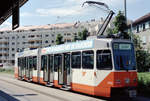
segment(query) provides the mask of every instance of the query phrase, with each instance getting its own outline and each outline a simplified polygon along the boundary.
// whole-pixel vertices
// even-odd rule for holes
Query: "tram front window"
[[[114,60],[115,69],[118,70],[135,70],[136,68],[136,66],[135,57],[133,44],[129,43],[114,43],[113,46]]]

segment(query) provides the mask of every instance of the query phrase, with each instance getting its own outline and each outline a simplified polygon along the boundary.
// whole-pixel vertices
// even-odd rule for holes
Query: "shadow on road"
[[[7,100],[5,101],[19,101],[19,100],[15,98],[4,92],[0,90],[0,96],[1,97],[5,99]],[[1,101],[3,100],[0,98],[0,100]]]

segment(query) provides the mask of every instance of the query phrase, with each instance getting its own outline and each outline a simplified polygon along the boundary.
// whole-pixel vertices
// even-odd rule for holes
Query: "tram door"
[[[24,58],[26,57],[22,58],[22,65],[21,72],[21,76],[23,79],[25,74],[25,70],[26,62],[25,64],[26,59],[25,61],[26,58]]]
[[[44,55],[42,57],[42,62],[41,60],[42,64],[43,74],[44,81],[47,82],[48,80],[48,56]]]
[[[49,83],[53,83],[54,77],[54,60],[53,62],[54,56],[50,55],[48,55],[48,81]]]
[[[28,79],[29,77],[29,57],[26,57],[26,63],[25,74]]]
[[[64,55],[60,54],[56,54],[58,55],[55,55],[54,59],[55,59],[54,63],[55,61],[55,72],[58,72],[58,80],[58,84],[63,85],[63,69],[62,56]],[[58,71],[57,70],[58,68]]]
[[[60,85],[70,85],[71,80],[70,79],[70,53],[66,53],[66,54],[59,55],[58,58],[59,56],[58,61],[58,81]]]
[[[29,74],[29,79],[32,79],[33,71],[33,57],[29,57],[29,72],[28,70]]]
[[[63,84],[66,85],[70,85],[71,81],[71,74],[70,73],[71,69],[70,66],[71,68],[70,63],[70,53],[66,53],[65,55],[64,53],[64,58],[63,63],[64,63],[63,76]]]
[[[23,59],[19,58],[18,59],[18,73],[20,78],[22,74],[21,70],[22,66],[22,61],[21,60]]]

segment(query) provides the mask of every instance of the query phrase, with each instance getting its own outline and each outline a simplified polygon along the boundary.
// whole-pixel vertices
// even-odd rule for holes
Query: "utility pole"
[[[124,12],[126,20],[126,24],[127,22],[127,11],[126,4],[126,0],[124,0]]]

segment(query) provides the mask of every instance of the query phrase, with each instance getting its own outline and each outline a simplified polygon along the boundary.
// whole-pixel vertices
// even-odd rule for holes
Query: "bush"
[[[150,60],[149,62],[150,58],[150,53],[144,50],[137,50],[136,52],[136,56],[137,66],[138,72],[145,72],[149,70],[150,64]]]

